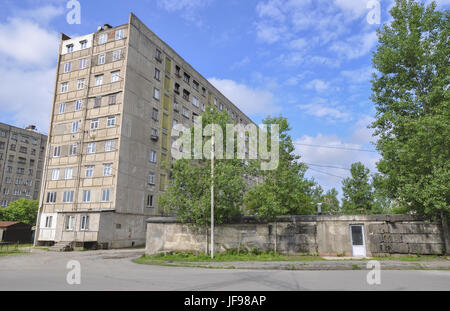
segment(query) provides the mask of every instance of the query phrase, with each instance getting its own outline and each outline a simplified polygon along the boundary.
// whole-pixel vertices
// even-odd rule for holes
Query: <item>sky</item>
[[[366,127],[375,119],[375,108],[370,100],[372,67],[371,58],[377,44],[376,30],[392,19],[388,13],[395,0],[147,0],[80,0],[81,24],[68,23],[67,16],[72,9],[71,0],[0,0],[0,121],[20,127],[35,124],[41,132],[48,133],[49,119],[53,95],[59,37],[61,32],[73,37],[94,32],[99,25],[109,24],[115,26],[127,23],[131,11],[254,121],[259,124],[267,115],[287,117],[292,129],[290,133],[303,162],[310,164],[307,177],[313,178],[326,190],[337,188],[340,192],[342,180],[350,175],[349,169],[352,163],[360,161],[374,173],[380,157],[373,144],[373,131]],[[438,8],[450,8],[450,0],[438,0]]]

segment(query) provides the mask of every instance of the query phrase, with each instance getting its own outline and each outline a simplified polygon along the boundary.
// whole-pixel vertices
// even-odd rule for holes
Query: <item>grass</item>
[[[419,261],[440,260],[447,260],[447,256],[431,255],[407,255],[405,256],[390,256],[372,257],[371,260],[385,260],[406,261],[412,261],[410,262]]]
[[[242,250],[238,252],[237,250],[230,250],[224,253],[217,253],[212,260],[209,255],[203,254],[198,254],[191,252],[174,252],[165,254],[147,255],[143,255],[139,258],[135,259],[135,262],[146,264],[144,263],[185,262],[222,262],[245,261],[310,261],[325,260],[319,256],[309,255],[283,255],[272,251],[266,252],[259,251],[254,249],[255,250]]]

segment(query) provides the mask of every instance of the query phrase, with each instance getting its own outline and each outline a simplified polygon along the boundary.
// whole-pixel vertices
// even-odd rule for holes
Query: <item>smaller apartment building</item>
[[[59,56],[45,173],[37,234],[37,243],[46,244],[62,242],[105,247],[126,247],[145,243],[146,217],[163,214],[157,203],[159,194],[165,191],[169,181],[171,156],[171,130],[174,124],[180,123],[190,127],[195,117],[201,115],[209,106],[214,105],[220,110],[227,111],[235,123],[249,124],[251,120],[136,17],[130,13],[129,23],[115,27],[108,25],[99,28],[97,32],[76,38],[61,36]]]
[[[30,126],[25,129],[20,128],[2,123],[0,123],[0,208],[6,207],[12,202],[22,198],[33,200],[38,200],[40,192],[47,136],[37,132],[35,126]]]

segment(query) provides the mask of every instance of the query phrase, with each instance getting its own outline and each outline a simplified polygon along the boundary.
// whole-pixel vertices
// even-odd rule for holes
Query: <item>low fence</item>
[[[354,252],[350,230],[351,226],[360,225],[363,229],[363,235],[365,251],[367,256],[372,256],[394,254],[445,254],[445,238],[441,229],[440,224],[421,221],[409,215],[346,215],[344,216],[295,216],[279,218],[277,222],[262,223],[253,217],[244,217],[232,223],[216,226],[214,234],[215,238],[215,249],[221,253],[229,249],[245,248],[249,249],[256,248],[266,251],[271,250],[287,254],[315,254],[323,256],[352,256]],[[183,251],[204,252],[209,251],[209,233],[207,229],[199,229],[187,224],[183,224],[171,217],[155,217],[147,219],[146,254],[174,251]]]

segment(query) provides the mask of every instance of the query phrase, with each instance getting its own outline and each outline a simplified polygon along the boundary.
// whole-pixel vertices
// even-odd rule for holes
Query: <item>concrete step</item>
[[[57,242],[51,247],[50,247],[49,251],[62,252],[64,252],[73,251],[72,242]]]

